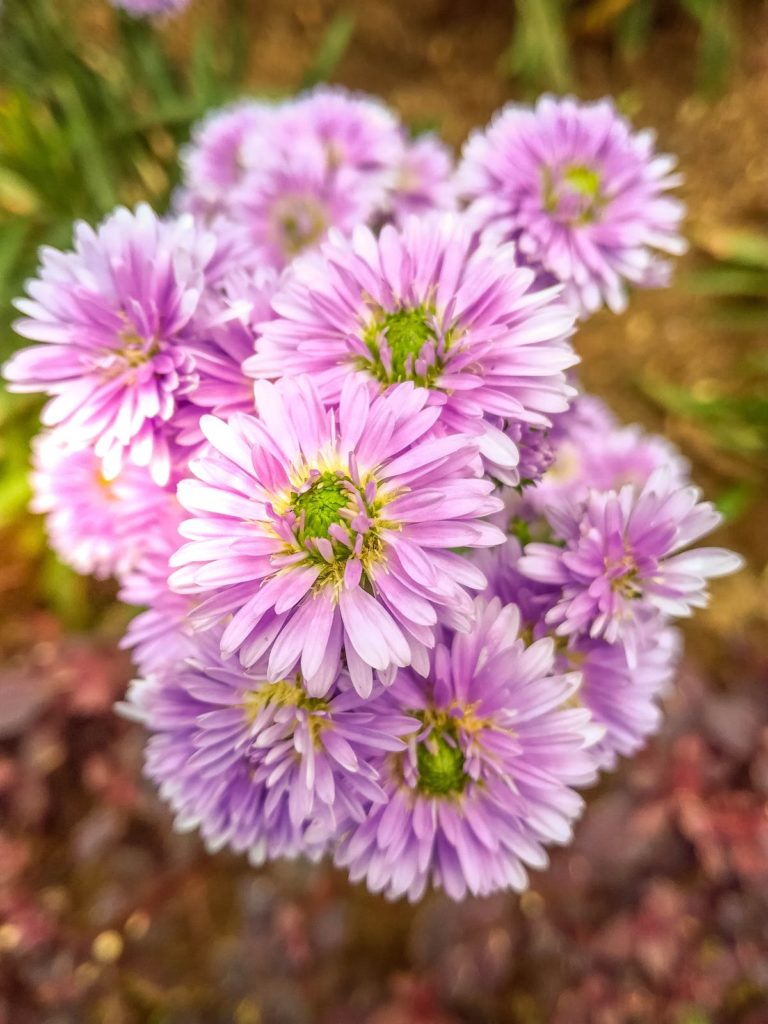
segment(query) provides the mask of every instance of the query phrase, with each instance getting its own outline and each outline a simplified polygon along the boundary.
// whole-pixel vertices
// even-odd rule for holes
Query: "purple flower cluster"
[[[178,13],[188,6],[189,0],[111,0],[113,6],[124,10],[135,17],[156,17]]]
[[[455,899],[527,886],[527,869],[545,866],[548,846],[567,842],[584,802],[579,791],[638,748],[657,727],[681,643],[672,622],[706,603],[708,579],[737,570],[739,557],[721,549],[693,547],[720,519],[689,482],[686,462],[665,440],[621,424],[573,378],[575,320],[605,302],[620,309],[627,286],[659,281],[658,252],[680,252],[680,208],[664,194],[675,182],[670,159],[654,155],[650,134],[633,132],[609,105],[544,99],[533,109],[509,108],[469,143],[458,170],[443,143],[430,135],[411,141],[392,110],[366,97],[324,87],[288,103],[245,102],[213,114],[192,133],[174,216],[119,209],[98,228],[77,225],[73,252],[42,250],[40,271],[19,302],[18,334],[33,341],[4,367],[12,389],[49,395],[34,448],[33,509],[46,515],[52,547],[77,571],[118,578],[122,600],[141,608],[124,637],[139,672],[121,709],[150,731],[145,766],[183,829],[198,829],[210,850],[230,846],[257,864],[277,856],[329,856],[374,891],[417,900],[433,884]]]

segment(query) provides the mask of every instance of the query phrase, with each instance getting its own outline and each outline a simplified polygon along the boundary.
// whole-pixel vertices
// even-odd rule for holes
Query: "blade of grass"
[[[342,59],[350,43],[355,28],[355,18],[351,13],[343,12],[335,17],[329,26],[309,66],[304,73],[301,83],[301,88],[306,89],[329,79]]]
[[[566,22],[567,0],[516,0],[516,22],[511,44],[501,60],[502,71],[513,77],[519,77],[528,90],[548,88],[564,91],[571,87],[572,75]]]

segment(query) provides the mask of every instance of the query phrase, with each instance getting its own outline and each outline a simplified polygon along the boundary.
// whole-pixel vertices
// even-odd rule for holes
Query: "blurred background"
[[[727,516],[717,539],[747,556],[747,570],[715,585],[713,604],[686,630],[687,654],[663,730],[644,753],[593,790],[573,847],[558,852],[527,894],[454,904],[435,894],[415,908],[371,897],[325,865],[281,864],[257,871],[226,855],[207,857],[195,837],[173,835],[169,816],[141,777],[142,731],[112,713],[132,673],[116,645],[129,616],[108,585],[77,577],[47,553],[41,522],[26,513],[28,445],[40,406],[36,396],[0,397],[0,1024],[305,1024],[621,1024],[766,1024],[768,1013],[768,486],[768,6],[756,0],[196,0],[183,15],[157,23],[133,20],[98,0],[5,0],[0,15],[0,356],[15,349],[10,302],[34,268],[39,244],[68,247],[73,219],[98,220],[118,202],[165,206],[175,183],[177,150],[204,111],[246,92],[279,96],[326,79],[384,96],[415,130],[436,127],[455,148],[505,101],[551,90],[591,98],[610,93],[638,126],[656,128],[662,149],[680,155],[691,245],[669,290],[635,293],[627,316],[597,315],[577,335],[584,382],[624,418],[669,435],[694,464],[694,477]]]

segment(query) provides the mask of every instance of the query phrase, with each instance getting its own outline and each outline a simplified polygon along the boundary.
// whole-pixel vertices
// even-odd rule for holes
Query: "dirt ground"
[[[527,1024],[766,1024],[768,1020],[768,662],[764,649],[768,504],[764,498],[717,538],[745,553],[750,565],[739,577],[715,585],[713,604],[688,631],[688,659],[663,732],[642,756],[605,781],[594,795],[573,847],[558,853],[527,895],[469,902],[458,908],[436,895],[417,907],[391,905],[350,886],[328,867],[282,864],[257,872],[230,856],[207,857],[193,837],[174,836],[166,813],[139,777],[142,735],[110,711],[131,673],[127,661],[114,653],[114,635],[67,637],[50,614],[21,607],[4,625],[1,640],[21,652],[5,666],[0,683],[16,701],[15,719],[0,721],[0,797],[6,825],[0,843],[0,1024]],[[333,14],[352,9],[356,18],[355,34],[333,80],[380,95],[414,123],[434,122],[454,147],[517,92],[498,66],[511,31],[511,0],[366,0],[362,3],[254,1],[254,41],[250,76],[253,89],[295,88]],[[647,52],[631,68],[621,64],[604,41],[582,40],[573,54],[580,96],[617,95],[639,125],[656,128],[662,148],[680,155],[691,234],[716,223],[768,225],[768,9],[756,3],[743,6],[742,54],[729,92],[711,104],[694,95],[695,33],[674,17],[660,25]],[[662,377],[699,395],[737,391],[746,352],[766,347],[766,338],[722,332],[709,305],[685,286],[699,259],[694,252],[683,260],[673,289],[636,294],[626,318],[599,314],[579,333],[583,380],[625,418],[668,433],[693,461],[698,482],[715,496],[742,478],[758,484],[760,470],[716,449],[698,426],[663,413],[647,396],[642,382]],[[172,31],[171,45],[183,50],[191,12]]]

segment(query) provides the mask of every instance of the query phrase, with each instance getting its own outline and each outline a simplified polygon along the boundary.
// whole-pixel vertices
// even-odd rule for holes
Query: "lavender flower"
[[[634,132],[609,99],[582,104],[570,97],[559,99],[545,95],[533,109],[511,104],[501,111],[484,132],[475,132],[466,144],[458,174],[460,192],[470,201],[469,214],[475,225],[495,239],[514,239],[522,257],[567,286],[566,295],[583,316],[606,304],[616,313],[626,307],[626,284],[650,288],[666,282],[667,268],[657,253],[681,254],[687,246],[679,234],[683,205],[666,193],[681,182],[673,157],[655,153],[653,132]]]
[[[630,669],[637,665],[639,617],[654,609],[671,616],[689,616],[692,608],[704,606],[707,602],[706,579],[735,572],[743,564],[740,556],[721,548],[684,549],[720,524],[721,517],[708,502],[699,502],[699,491],[693,487],[681,487],[665,467],[654,472],[642,490],[626,484],[620,491],[592,492],[583,504],[565,504],[549,511],[549,519],[563,545],[530,543],[517,567],[533,580],[562,587],[562,596],[545,618],[562,635],[582,634],[624,644]]]
[[[474,476],[477,450],[464,435],[430,436],[439,409],[427,406],[428,393],[406,382],[375,398],[365,381],[349,376],[342,390],[338,412],[325,410],[309,377],[275,384],[256,384],[258,418],[236,413],[228,424],[207,415],[201,426],[213,450],[191,464],[197,479],[180,483],[179,500],[195,517],[181,527],[189,542],[174,556],[172,584],[180,592],[213,594],[194,614],[202,627],[232,613],[221,642],[225,656],[239,649],[242,663],[250,667],[269,649],[268,679],[281,680],[299,663],[309,694],[323,697],[336,674],[342,648],[354,686],[365,697],[372,691],[374,668],[389,683],[396,669],[412,663],[424,672],[438,614],[462,629],[471,625],[472,603],[463,587],[482,588],[484,577],[452,548],[489,546],[503,541],[502,531],[479,518],[501,508],[490,481]]]
[[[54,397],[43,410],[44,425],[65,427],[72,447],[92,446],[107,479],[117,475],[126,457],[139,466],[147,466],[158,484],[165,485],[171,475],[173,419],[180,403],[198,383],[194,362],[185,344],[216,249],[215,237],[198,231],[190,217],[164,223],[144,204],[133,213],[120,207],[95,232],[82,221],[75,226],[75,252],[63,253],[44,247],[40,275],[26,286],[29,296],[15,303],[25,317],[14,324],[18,334],[42,343],[17,352],[3,369],[14,391],[43,391]]]
[[[246,100],[215,111],[194,127],[190,143],[181,152],[181,162],[184,185],[176,198],[178,208],[209,217],[226,210],[234,188],[242,183],[248,171],[248,158],[258,160],[259,153],[267,152],[273,143],[273,136],[279,108],[275,105],[252,100]]]
[[[222,225],[234,244],[250,250],[251,266],[267,265],[282,270],[300,253],[318,246],[333,228],[350,235],[355,225],[366,222],[382,204],[384,193],[377,179],[365,176],[347,167],[340,167],[331,174],[327,171],[325,151],[319,142],[305,139],[302,145],[283,153],[278,151],[266,165],[253,169],[234,192],[226,214],[229,225]]]
[[[318,145],[323,153],[326,172],[332,174],[338,171],[354,171],[367,176],[382,176],[381,185],[388,183],[403,160],[405,145],[402,128],[394,112],[377,98],[361,93],[352,93],[341,87],[323,85],[303,94],[283,108],[277,127],[277,144],[285,154]]]
[[[409,217],[415,215],[420,216],[435,211],[451,212],[456,208],[456,193],[453,179],[454,163],[452,153],[435,135],[423,135],[408,144],[399,166],[390,197],[390,204],[393,221],[402,227]]]
[[[196,638],[194,652],[184,664],[163,676],[134,684],[123,711],[145,723],[152,733],[147,750],[146,769],[176,813],[178,829],[199,828],[208,848],[215,851],[228,845],[259,863],[272,856],[320,855],[346,821],[362,822],[369,806],[385,800],[371,755],[405,749],[402,737],[420,727],[418,721],[381,706],[376,696],[364,702],[353,690],[345,674],[336,679],[324,698],[309,697],[298,676],[270,682],[263,662],[245,672],[236,661],[221,661],[216,634]]]
[[[429,390],[430,404],[441,409],[441,429],[477,435],[482,456],[512,474],[520,457],[514,440],[494,423],[493,416],[546,428],[550,415],[565,409],[572,394],[562,371],[578,360],[567,341],[573,327],[573,316],[556,299],[556,290],[532,291],[533,272],[515,266],[508,252],[472,251],[472,235],[460,221],[449,216],[427,219],[411,218],[401,233],[391,226],[384,227],[378,239],[368,230],[359,226],[350,242],[334,239],[315,257],[297,261],[272,302],[276,317],[263,326],[257,354],[246,361],[245,370],[258,378],[275,379],[300,373],[310,373],[327,401],[335,401],[351,372],[384,388],[408,379]]]
[[[681,647],[679,632],[665,625],[662,616],[652,615],[639,620],[634,666],[630,668],[625,651],[621,643],[610,644],[601,639],[576,636],[561,654],[558,662],[565,668],[581,672],[582,684],[578,693],[578,701],[588,709],[594,721],[606,729],[604,735],[592,750],[602,769],[614,769],[618,756],[631,756],[640,750],[649,736],[658,730],[662,717],[659,702],[671,685],[677,665]]]
[[[193,356],[198,379],[198,384],[185,407],[179,411],[175,421],[180,441],[188,445],[197,443],[203,438],[198,426],[202,409],[227,419],[235,411],[254,412],[253,380],[243,372],[243,363],[255,350],[258,335],[257,324],[271,316],[271,300],[280,280],[277,273],[268,266],[252,271],[244,269],[232,270],[223,275],[215,288],[210,288],[201,301],[200,311],[196,321],[195,335],[187,347]]]
[[[576,502],[585,501],[591,490],[618,490],[627,483],[642,488],[655,470],[665,466],[671,479],[682,486],[688,481],[689,466],[678,450],[665,438],[647,433],[637,425],[622,427],[599,399],[590,395],[580,395],[567,412],[558,418],[549,437],[553,460],[546,473],[536,486],[527,490],[526,497],[533,509],[545,512],[548,506],[556,506],[565,501]]]
[[[152,529],[147,529],[141,547],[140,555],[129,569],[121,573],[119,598],[127,604],[143,608],[131,621],[121,642],[121,648],[131,650],[134,663],[141,676],[157,675],[181,663],[192,651],[192,633],[188,620],[195,603],[188,595],[177,594],[169,586],[169,559],[182,543],[178,528],[186,515],[174,495],[168,495],[170,501],[159,510]]]
[[[138,561],[147,536],[172,496],[153,482],[146,469],[127,465],[111,481],[105,478],[100,461],[90,449],[71,449],[65,429],[40,434],[33,440],[33,470],[31,477],[33,496],[30,507],[33,512],[45,514],[49,543],[61,560],[83,574],[91,574],[100,579],[127,571]]]
[[[188,5],[189,0],[110,0],[113,6],[124,10],[137,17],[171,14],[181,11]]]
[[[409,739],[407,752],[382,756],[379,769],[387,803],[373,805],[364,821],[351,827],[336,855],[337,864],[348,867],[353,881],[365,878],[368,888],[391,897],[420,898],[430,881],[454,899],[527,886],[526,866],[543,867],[547,861],[544,845],[567,842],[583,802],[571,787],[587,785],[595,778],[595,765],[588,748],[601,735],[584,709],[562,708],[578,688],[578,674],[554,675],[554,644],[548,639],[526,646],[518,639],[519,613],[515,606],[476,600],[477,623],[471,634],[446,636],[431,656],[427,686],[407,670],[400,673],[385,699],[395,707],[421,720],[422,730]]]

